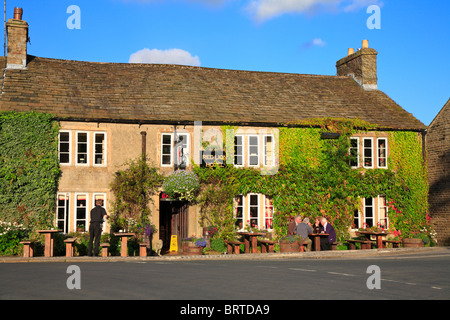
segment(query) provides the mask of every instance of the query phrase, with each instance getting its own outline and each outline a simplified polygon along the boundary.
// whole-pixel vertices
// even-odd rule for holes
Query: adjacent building
[[[430,124],[428,129],[426,141],[426,146],[428,157],[428,173],[430,189],[429,194],[430,217],[437,235],[439,244],[448,246],[450,243],[450,160],[450,99]]]

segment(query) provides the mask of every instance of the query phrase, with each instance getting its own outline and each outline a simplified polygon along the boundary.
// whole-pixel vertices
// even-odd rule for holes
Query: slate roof
[[[427,127],[381,91],[365,91],[350,77],[231,70],[175,65],[112,63],[99,63],[62,60],[28,56],[27,70],[7,70],[0,73],[0,84],[2,91],[0,97],[0,110],[53,112],[57,117],[87,121],[106,121],[151,123],[204,121],[209,122],[236,122],[252,124],[261,123],[271,125],[316,118],[357,118],[379,126],[394,129],[421,130]],[[0,65],[5,66],[5,59],[0,57]]]

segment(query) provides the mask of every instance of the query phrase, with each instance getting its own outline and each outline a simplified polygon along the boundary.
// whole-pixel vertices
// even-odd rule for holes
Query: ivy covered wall
[[[58,135],[59,129],[57,123],[52,119],[52,115],[32,112],[28,113],[0,112],[0,221],[19,224],[30,230],[52,227],[55,216],[55,200],[60,173],[58,157]]]
[[[323,216],[327,216],[336,229],[339,240],[348,237],[349,228],[352,224],[355,210],[359,208],[362,198],[373,198],[383,194],[390,203],[389,217],[391,230],[400,230],[403,236],[411,236],[424,230],[429,233],[427,217],[427,198],[428,186],[422,151],[422,142],[420,132],[389,132],[390,157],[388,169],[352,169],[349,164],[350,157],[349,150],[350,137],[359,133],[369,132],[373,127],[358,121],[325,119],[312,121],[311,127],[301,128],[280,128],[279,147],[279,169],[276,175],[262,175],[256,169],[227,167],[204,168],[196,167],[195,171],[199,176],[203,188],[198,198],[202,209],[203,225],[211,224],[219,226],[219,235],[225,238],[233,237],[233,196],[251,193],[260,193],[272,197],[275,209],[274,218],[274,231],[277,236],[286,235],[289,217],[298,214],[312,218]],[[322,140],[321,133],[325,131],[340,133],[340,138],[333,140]]]

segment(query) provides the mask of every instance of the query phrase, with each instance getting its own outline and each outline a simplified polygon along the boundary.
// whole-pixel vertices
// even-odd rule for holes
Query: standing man
[[[95,256],[99,255],[100,236],[101,238],[103,218],[109,218],[105,210],[102,206],[104,200],[98,199],[95,202],[96,206],[91,210],[90,215],[90,225],[89,229],[90,237],[88,247],[88,256],[92,256],[92,249],[94,249],[94,257]],[[95,239],[94,248],[93,247],[94,237]]]
[[[321,237],[321,250],[328,250],[330,249],[329,245],[334,242],[336,241],[336,234],[333,226],[327,222],[327,218],[323,217],[321,219],[321,225],[320,232],[329,234],[328,238]]]

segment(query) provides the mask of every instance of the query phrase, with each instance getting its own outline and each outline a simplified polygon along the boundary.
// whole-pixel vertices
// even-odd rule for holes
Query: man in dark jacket
[[[89,230],[90,236],[88,247],[88,256],[92,256],[92,251],[94,251],[94,256],[97,256],[99,252],[100,239],[102,231],[103,217],[108,218],[106,211],[102,206],[103,200],[96,200],[96,206],[92,209],[90,213],[91,217]],[[93,249],[93,242],[95,247]],[[95,237],[95,244],[94,242]]]
[[[330,244],[336,241],[336,234],[333,226],[327,222],[327,218],[323,217],[321,219],[321,225],[320,232],[323,233],[329,234],[329,236],[325,238],[321,236],[321,250],[329,250],[330,248]]]

